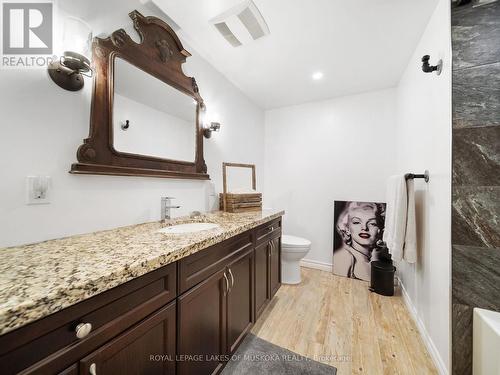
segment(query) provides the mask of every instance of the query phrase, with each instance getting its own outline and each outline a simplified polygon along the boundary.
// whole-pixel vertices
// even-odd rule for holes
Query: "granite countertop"
[[[0,249],[0,335],[8,332],[138,277],[266,222],[283,215],[284,211],[272,210],[234,214],[221,212],[212,213],[193,218],[180,218],[172,220],[167,223],[153,222],[75,236],[23,246]],[[217,223],[221,226],[215,229],[185,234],[166,234],[156,232],[164,226],[192,221]]]

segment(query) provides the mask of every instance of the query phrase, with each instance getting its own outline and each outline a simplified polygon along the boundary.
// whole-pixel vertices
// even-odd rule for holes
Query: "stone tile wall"
[[[452,86],[453,126],[453,185],[452,236],[452,371],[455,375],[472,375],[472,310],[477,307],[500,311],[500,119],[500,0],[489,3],[474,1],[461,6],[452,5],[451,20],[452,28],[453,70]]]

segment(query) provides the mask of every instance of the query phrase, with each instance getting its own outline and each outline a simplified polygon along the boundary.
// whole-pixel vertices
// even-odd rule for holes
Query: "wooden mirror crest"
[[[87,174],[120,175],[194,179],[209,179],[203,153],[203,130],[200,118],[205,107],[194,78],[186,76],[182,70],[182,65],[190,55],[183,47],[178,37],[171,27],[157,17],[146,17],[137,11],[133,11],[129,15],[133,22],[134,29],[138,32],[141,40],[137,43],[122,29],[117,30],[106,38],[94,38],[92,45],[92,61],[94,77],[89,136],[77,150],[77,162],[72,165],[70,173]],[[189,96],[196,102],[196,124],[193,124],[196,138],[194,161],[182,161],[117,151],[113,144],[114,61],[118,57]]]

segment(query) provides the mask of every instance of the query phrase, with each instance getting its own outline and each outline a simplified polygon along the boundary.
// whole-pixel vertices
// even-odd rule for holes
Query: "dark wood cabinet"
[[[176,305],[175,301],[134,326],[81,360],[79,368],[81,374],[88,374],[92,375],[103,374],[138,375],[175,375]]]
[[[271,225],[267,228],[261,229],[260,232],[265,234],[255,248],[255,319],[258,319],[269,302],[276,293],[281,285],[281,234],[280,230],[275,230],[276,226]]]
[[[140,375],[158,374],[201,375],[219,373],[281,285],[281,220],[277,219],[242,233],[128,282],[0,337],[0,366],[2,374],[73,375],[101,374]],[[92,324],[91,332],[81,339],[75,335],[75,328],[82,323]]]
[[[178,278],[179,294],[183,293],[207,278],[214,273],[222,269],[233,259],[243,253],[253,248],[253,232],[249,231],[236,236],[222,242],[178,261]]]
[[[254,250],[252,248],[228,265],[227,273],[229,277],[230,285],[229,291],[227,295],[227,351],[232,354],[252,326],[254,310]]]
[[[265,242],[255,247],[255,320],[259,318],[265,308],[270,300],[270,285],[269,281],[270,261],[269,257],[270,251],[270,247],[269,242]]]
[[[227,315],[226,306],[226,295],[229,288],[229,283],[225,268],[210,277],[182,295],[178,300],[178,331],[177,370],[178,375],[205,374],[217,373],[224,364],[223,357],[226,353],[226,319]]]
[[[0,368],[2,374],[16,374],[23,370],[23,374],[50,375],[68,371],[85,356],[108,342],[168,304],[176,298],[176,264],[173,263],[90,298],[0,337]],[[92,325],[91,333],[81,339],[76,336],[76,327],[81,323],[88,323]]]
[[[178,374],[213,374],[218,372],[251,328],[253,323],[254,250],[251,248],[242,254],[241,253],[224,268],[179,297],[178,342]]]
[[[276,293],[281,285],[281,237],[275,237],[270,241],[269,245],[270,257],[269,275],[270,283],[270,298],[272,298]]]

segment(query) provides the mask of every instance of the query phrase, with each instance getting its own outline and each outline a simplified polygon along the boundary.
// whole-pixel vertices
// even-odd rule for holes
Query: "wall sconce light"
[[[200,123],[202,124],[202,128],[204,137],[208,139],[211,138],[212,132],[219,132],[221,124],[217,121],[209,121],[212,120],[219,120],[218,114],[212,112],[208,113],[205,105],[201,102],[200,108],[201,112],[200,117]]]
[[[212,123],[208,124],[205,126],[204,127],[203,133],[206,138],[211,138],[212,132],[218,132],[220,129],[220,123],[218,122],[210,122]]]
[[[64,22],[63,37],[63,48],[72,49],[64,51],[62,56],[57,60],[50,63],[48,67],[48,71],[49,75],[56,84],[62,88],[71,91],[77,91],[83,88],[84,84],[84,80],[83,76],[92,77],[92,71],[89,58],[90,54],[90,46],[92,39],[92,34],[90,26],[82,20],[75,17],[67,17]]]

